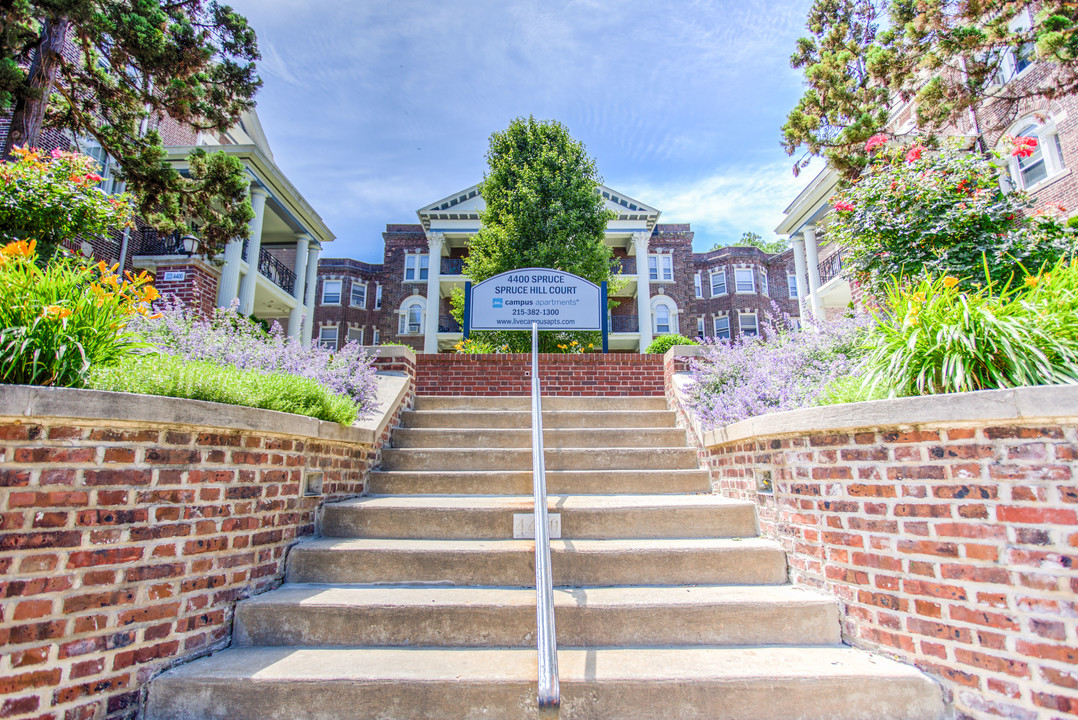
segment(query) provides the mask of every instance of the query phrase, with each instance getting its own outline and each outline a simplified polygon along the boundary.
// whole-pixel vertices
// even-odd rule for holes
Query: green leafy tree
[[[788,240],[781,238],[777,238],[770,241],[766,241],[758,234],[747,230],[738,240],[730,244],[734,246],[747,246],[759,248],[764,252],[770,254],[778,254],[783,252],[790,248]],[[717,243],[711,247],[711,251],[720,250],[723,246]]]
[[[856,177],[869,161],[864,145],[869,138],[887,130],[891,112],[901,103],[914,102],[919,136],[930,147],[947,129],[975,123],[981,133],[1001,131],[1012,122],[1021,104],[1031,98],[1055,98],[1078,92],[1078,3],[1023,0],[937,0],[930,2],[911,0],[815,0],[807,18],[810,35],[799,40],[790,64],[804,72],[806,91],[783,125],[783,144],[789,155],[804,151],[795,168],[805,165],[810,155],[822,156],[848,179]],[[1046,61],[1049,74],[1035,82],[1004,82],[1015,58]],[[990,105],[992,112],[979,112]]]
[[[197,151],[189,158],[191,171],[186,178],[165,162],[161,135],[147,128],[149,118],[166,116],[199,130],[221,132],[235,124],[242,113],[254,107],[253,97],[260,84],[253,64],[259,57],[255,35],[244,18],[227,6],[203,0],[18,0],[0,5],[0,112],[11,112],[10,130],[2,156],[8,158],[14,146],[34,146],[45,127],[66,131],[75,137],[92,137],[121,166],[117,174],[137,200],[139,213],[166,231],[194,221],[201,225],[205,250],[213,252],[229,239],[247,236],[247,223],[253,215],[245,192],[244,169],[238,159]]]
[[[873,160],[860,179],[836,196],[828,231],[828,238],[845,248],[844,270],[878,297],[883,297],[893,277],[908,280],[925,275],[954,277],[966,288],[986,285],[986,270],[993,284],[1002,287],[1024,268],[1035,274],[1044,263],[1052,263],[1075,252],[1075,235],[1050,215],[1028,217],[1022,213],[1031,204],[1024,193],[1000,191],[998,166],[982,156],[951,148],[931,153],[919,144],[907,150],[895,148],[875,150]],[[1020,155],[1030,151],[1019,141],[1011,152]]]
[[[492,134],[487,155],[488,168],[480,189],[486,206],[480,215],[482,228],[471,240],[463,273],[476,283],[500,273],[525,267],[546,267],[573,273],[596,283],[613,281],[610,250],[604,241],[606,224],[615,215],[604,208],[598,189],[601,182],[593,159],[587,155],[584,145],[571,137],[566,127],[555,121],[540,122],[533,117],[514,119],[506,130]],[[541,333],[543,351],[557,352],[577,339],[578,345],[595,344],[595,333]],[[526,332],[490,333],[492,346],[507,345],[520,352],[531,344]],[[460,311],[460,300],[454,306]]]

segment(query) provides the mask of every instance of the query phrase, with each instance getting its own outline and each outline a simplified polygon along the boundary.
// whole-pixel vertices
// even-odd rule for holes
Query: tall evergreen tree
[[[806,91],[783,125],[783,145],[791,156],[802,149],[809,155],[821,155],[847,177],[856,177],[867,163],[866,140],[884,131],[896,104],[914,101],[918,134],[926,139],[967,122],[978,109],[990,105],[993,111],[977,116],[977,127],[982,133],[1000,131],[1010,124],[1022,103],[1030,98],[1053,98],[1078,92],[1078,3],[1029,0],[816,0],[809,12],[807,24],[810,35],[799,40],[790,65],[804,71]],[[1016,57],[1024,61],[1038,59],[1048,63],[1049,72],[1035,81],[1007,82]],[[807,161],[800,157],[794,171]]]
[[[117,176],[137,199],[139,212],[160,228],[169,229],[194,221],[201,225],[205,250],[212,252],[230,239],[245,236],[251,213],[242,163],[225,155],[196,151],[190,159],[190,172],[186,178],[166,163],[161,135],[147,128],[148,118],[167,116],[201,131],[222,132],[235,124],[242,113],[254,107],[253,97],[260,85],[254,63],[259,57],[255,35],[242,16],[211,0],[16,0],[0,4],[0,112],[11,112],[10,130],[2,155],[7,158],[14,145],[36,145],[44,127],[65,130],[76,138],[91,137],[121,166]]]

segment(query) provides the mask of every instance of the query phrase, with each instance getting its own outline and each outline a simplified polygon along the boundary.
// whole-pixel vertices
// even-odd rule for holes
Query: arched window
[[[1006,135],[1017,137],[1031,137],[1037,139],[1037,145],[1028,157],[1011,156],[1009,166],[1010,176],[1015,187],[1027,191],[1040,183],[1052,179],[1066,170],[1056,123],[1058,117],[1052,117],[1042,124],[1034,117],[1027,117],[1014,124]]]
[[[421,296],[410,296],[403,301],[400,307],[399,313],[398,334],[422,334],[424,330],[424,321],[425,299]]]
[[[655,296],[652,300],[652,309],[653,335],[678,334],[678,312],[676,304],[669,296]]]

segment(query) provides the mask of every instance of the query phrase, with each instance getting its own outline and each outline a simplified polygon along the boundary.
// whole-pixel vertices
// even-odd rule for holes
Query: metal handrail
[[[535,560],[537,603],[538,693],[538,706],[540,718],[558,718],[560,705],[560,689],[559,685],[548,516],[542,418],[541,389],[538,368],[538,323],[532,323],[532,364],[531,393],[532,427]]]

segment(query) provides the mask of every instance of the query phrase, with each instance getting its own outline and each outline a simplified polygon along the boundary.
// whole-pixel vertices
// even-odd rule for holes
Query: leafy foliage
[[[119,277],[102,263],[91,265],[84,259],[58,255],[44,268],[38,261],[34,240],[9,243],[0,249],[0,383],[72,387],[81,387],[86,384],[91,366],[112,366],[144,346],[130,327],[130,321],[147,313],[148,303],[158,297],[147,275]]]
[[[253,64],[259,57],[255,35],[242,16],[215,1],[109,0],[22,0],[4,5],[0,49],[0,111],[12,111],[11,131],[5,153],[14,145],[33,146],[45,126],[69,131],[74,137],[91,137],[122,166],[117,175],[137,199],[139,213],[166,231],[197,222],[205,232],[204,249],[212,253],[230,238],[245,237],[252,212],[244,193],[246,182],[241,163],[221,153],[209,155],[200,150],[190,156],[191,174],[186,178],[165,162],[161,136],[154,130],[144,132],[146,120],[168,116],[182,124],[210,132],[223,132],[236,123],[242,113],[254,107],[253,97],[261,83]]]
[[[216,309],[213,318],[203,318],[176,300],[160,306],[159,318],[141,320],[133,326],[160,352],[185,359],[269,373],[294,375],[312,380],[326,388],[329,393],[348,397],[356,403],[362,413],[368,413],[375,407],[376,385],[373,361],[356,342],[351,342],[335,352],[316,344],[304,344],[294,338],[288,338],[277,323],[267,334],[260,324],[238,313],[235,308]]]
[[[270,373],[201,361],[190,361],[177,356],[154,354],[126,358],[119,365],[93,369],[89,384],[93,389],[192,399],[253,407],[308,416],[349,426],[354,422],[358,414],[357,403],[350,397],[331,393],[326,387],[311,379],[284,373]]]
[[[613,280],[610,249],[604,243],[606,223],[612,218],[597,190],[601,180],[583,144],[573,139],[563,125],[555,121],[540,122],[533,117],[514,119],[505,131],[492,133],[487,154],[488,169],[480,189],[486,206],[480,216],[482,229],[471,239],[463,273],[476,283],[503,272],[526,267],[546,267],[573,273],[596,283]],[[497,346],[507,344],[515,351],[530,351],[530,336],[527,332],[477,333]],[[541,351],[558,352],[558,346],[574,339],[581,343],[594,342],[594,333],[540,333]]]
[[[999,169],[984,157],[952,148],[930,153],[918,144],[911,149],[874,149],[874,160],[857,182],[837,194],[827,237],[845,248],[844,265],[852,277],[874,293],[882,295],[891,277],[909,278],[923,273],[956,276],[964,286],[983,285],[986,271],[1001,285],[1015,274],[1023,275],[1022,267],[1037,268],[1074,252],[1076,236],[1051,216],[1043,215],[1031,218],[1022,213],[1030,204],[1023,192],[1002,193],[998,181]]]
[[[976,114],[981,132],[1000,132],[1013,121],[1021,104],[1031,98],[1054,98],[1078,93],[1078,4],[1058,1],[1044,3],[1031,0],[937,0],[929,3],[910,0],[815,0],[807,18],[810,35],[799,40],[791,61],[792,67],[804,70],[806,91],[783,127],[783,144],[791,156],[803,147],[810,155],[822,155],[848,179],[854,179],[869,160],[863,145],[872,136],[885,131],[892,111],[901,103],[914,102],[918,129],[924,139],[939,135],[944,129],[963,126],[971,113],[991,103],[992,112]],[[1049,74],[1035,83],[1008,83],[1007,72],[1017,55],[1050,63]],[[1033,21],[1028,30],[1010,30],[1012,21],[1025,16]]]
[[[101,178],[96,175],[93,158],[54,150],[49,156],[23,148],[16,148],[14,162],[0,162],[0,242],[10,242],[21,239],[36,239],[38,255],[46,262],[62,243],[79,235],[87,236],[103,233],[110,227],[122,227],[131,224],[131,211],[127,196],[107,196],[97,190],[95,185]]]
[[[900,396],[956,392],[1046,384],[1078,383],[1078,260],[1062,260],[1039,275],[1031,275],[1013,286],[962,291],[956,278],[945,276],[925,279],[912,287],[893,282],[888,289],[886,314],[881,314],[868,342],[871,349],[865,359],[865,386]]]
[[[704,339],[702,356],[691,361],[693,381],[689,391],[691,405],[705,427],[719,427],[757,415],[813,405],[834,380],[851,374],[864,351],[863,344],[868,318],[859,316],[828,321],[807,322],[802,332],[791,332],[785,317],[777,323],[771,318],[764,324],[764,334],[760,337],[743,337],[733,341]]]
[[[700,345],[698,341],[681,335],[671,334],[657,336],[646,349],[645,352],[649,354],[663,354],[676,345]]]
[[[760,235],[754,232],[748,231],[743,233],[739,239],[731,244],[732,246],[751,247],[755,247],[769,254],[779,254],[789,249],[790,245],[787,239],[779,237],[769,241],[764,240]],[[719,250],[725,246],[716,243],[709,251]]]

